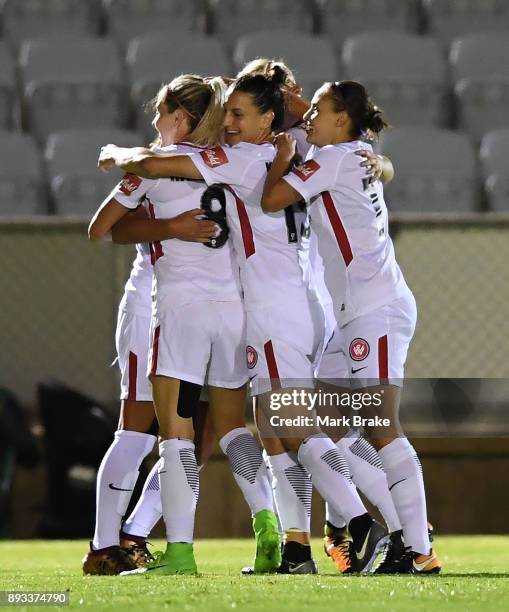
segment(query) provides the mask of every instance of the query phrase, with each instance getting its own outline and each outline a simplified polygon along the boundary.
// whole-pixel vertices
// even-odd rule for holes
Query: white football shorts
[[[251,395],[256,396],[276,389],[296,387],[313,388],[316,362],[322,351],[324,331],[324,313],[318,301],[310,302],[303,300],[301,304],[297,303],[279,304],[251,310],[247,313],[247,338],[246,357],[251,383]]]
[[[119,308],[115,338],[119,366],[121,374],[121,386],[120,400],[152,401],[152,387],[147,375],[147,360],[149,349],[150,327],[151,320],[150,316],[144,316],[128,312]]]
[[[362,316],[356,318],[340,328],[336,327],[333,335],[322,357],[317,378],[342,387],[348,385],[349,380],[351,388],[359,388],[383,384],[402,386],[404,375],[404,370],[408,349],[414,333],[417,316],[417,310],[414,296],[409,291],[409,294]]]
[[[206,381],[208,385],[232,389],[241,387],[249,380],[245,360],[245,315],[242,301],[223,302],[205,301],[167,309],[153,316],[148,369],[149,375],[161,375],[201,385]]]

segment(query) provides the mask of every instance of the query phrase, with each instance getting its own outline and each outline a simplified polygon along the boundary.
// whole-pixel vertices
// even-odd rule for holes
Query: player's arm
[[[217,227],[213,221],[197,218],[205,212],[200,208],[187,211],[173,218],[167,219],[148,219],[144,207],[139,209],[121,218],[111,229],[112,241],[118,244],[129,244],[143,242],[151,242],[172,239],[178,239],[186,241],[204,243],[209,241],[216,233]]]
[[[92,218],[88,228],[88,236],[91,241],[96,241],[110,238],[111,229],[119,220],[130,212],[131,210],[121,204],[115,199],[108,196],[103,202]]]
[[[291,166],[292,161],[295,155],[295,139],[291,136],[287,134],[279,134],[276,139],[275,144],[277,148],[277,153],[268,172],[265,182],[261,203],[262,209],[266,212],[276,212],[302,200],[302,196],[286,181],[282,177],[287,174]]]
[[[394,168],[390,159],[383,155],[378,155],[371,151],[365,150],[364,149],[354,152],[358,155],[364,158],[360,165],[365,168],[368,175],[372,181],[380,180],[385,184],[391,182],[394,177]]]
[[[106,172],[114,166],[141,177],[154,179],[174,177],[179,177],[191,179],[202,179],[202,175],[187,155],[158,155],[147,149],[140,152],[140,148],[121,148],[111,144],[102,147],[97,165],[101,170]]]

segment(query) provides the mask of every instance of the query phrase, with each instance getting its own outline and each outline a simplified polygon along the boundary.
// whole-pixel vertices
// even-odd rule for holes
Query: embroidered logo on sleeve
[[[205,150],[200,152],[200,154],[204,161],[207,166],[214,168],[222,165],[229,162],[225,152],[223,148],[218,146],[214,148]]]
[[[132,194],[140,185],[142,180],[141,178],[131,173],[126,173],[119,184],[119,188],[121,192],[128,196]]]
[[[314,160],[308,160],[303,164],[292,169],[292,172],[295,174],[304,182],[310,178],[316,171],[320,169],[320,165]]]

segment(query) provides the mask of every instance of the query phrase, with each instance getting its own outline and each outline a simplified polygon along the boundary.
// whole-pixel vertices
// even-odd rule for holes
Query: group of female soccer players
[[[371,102],[362,84],[349,81],[323,84],[309,103],[304,100],[290,70],[281,62],[255,59],[234,80],[182,75],[161,88],[154,102],[157,141],[150,149],[103,146],[98,163],[103,171],[117,165],[127,174],[103,203],[89,225],[92,240],[111,235],[115,243],[137,243],[137,256],[120,306],[116,338],[122,378],[120,426],[98,472],[96,530],[82,569],[89,574],[145,573],[149,575],[196,574],[192,541],[202,456],[197,458],[195,443],[206,389],[209,421],[251,511],[256,541],[255,564],[244,572],[317,573],[309,543],[312,486],[326,501],[325,549],[341,573],[370,572],[379,552],[385,553],[374,573],[438,573],[441,565],[430,545],[422,470],[415,451],[399,429],[397,417],[406,356],[416,323],[416,304],[396,262],[388,228],[381,180],[392,179],[391,161],[373,154],[367,141],[387,127],[380,110]],[[349,392],[366,390],[366,396],[382,398],[361,409],[366,417],[386,417],[384,428],[374,426],[375,418],[366,419],[364,429],[340,428],[325,433],[317,427],[282,432],[270,426],[271,396],[286,390],[305,390],[308,398],[317,388]],[[142,461],[152,448],[158,433],[160,458],[150,475],[134,513],[121,525]],[[169,541],[164,552],[151,556],[144,541],[162,513]],[[244,415],[248,383],[256,404],[255,416],[264,453],[247,427]],[[372,519],[358,494],[358,489],[379,509],[387,528]],[[312,404],[285,406],[287,417],[313,414]]]

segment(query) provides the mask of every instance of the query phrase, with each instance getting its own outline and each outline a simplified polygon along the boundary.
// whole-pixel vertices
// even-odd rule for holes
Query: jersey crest
[[[320,169],[320,165],[316,161],[311,159],[307,161],[303,164],[292,169],[292,172],[295,174],[304,182],[310,178],[316,171]]]
[[[351,342],[349,350],[350,356],[354,361],[361,361],[365,359],[369,355],[370,349],[368,342],[362,338],[356,338]]]
[[[206,165],[212,168],[215,168],[229,162],[224,149],[219,146],[214,148],[205,150],[200,152],[200,154],[204,161]]]

